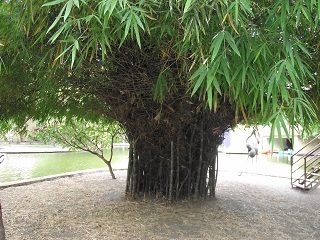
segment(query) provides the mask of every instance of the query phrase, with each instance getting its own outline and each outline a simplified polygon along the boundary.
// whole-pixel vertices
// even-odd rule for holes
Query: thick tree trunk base
[[[131,144],[130,149],[134,155],[129,158],[126,187],[126,195],[135,198],[157,198],[166,199],[171,202],[174,200],[187,199],[191,199],[210,198],[215,196],[215,189],[217,180],[218,166],[218,155],[217,148],[212,149],[211,158],[204,158],[201,162],[193,159],[191,163],[183,164],[177,156],[171,159],[157,161],[157,160],[146,162],[139,161],[140,157],[133,156],[138,153],[135,147]],[[178,150],[175,147],[175,152]]]
[[[127,128],[129,137],[131,144],[130,149],[126,190],[127,195],[133,197],[164,198],[170,201],[182,199],[194,199],[214,197],[217,179],[218,161],[218,147],[222,142],[224,133],[230,126],[230,121],[222,123],[220,118],[209,110],[208,112],[195,114],[193,119],[188,119],[185,123],[186,118],[181,117],[176,123],[174,118],[168,120],[173,125],[168,125],[167,121],[161,122],[151,126],[146,124],[142,127],[146,130],[144,131],[137,126],[133,129]],[[148,131],[148,127],[153,128]]]

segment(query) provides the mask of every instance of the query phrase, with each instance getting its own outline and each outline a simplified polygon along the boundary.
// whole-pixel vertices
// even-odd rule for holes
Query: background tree
[[[113,149],[116,138],[121,138],[122,130],[119,125],[113,122],[100,121],[98,122],[92,122],[77,120],[74,118],[62,121],[54,121],[48,122],[40,128],[39,127],[34,135],[34,137],[38,140],[46,142],[52,142],[57,143],[72,150],[80,150],[88,152],[98,157],[107,164],[110,173],[112,178],[116,179],[111,163],[113,155]]]
[[[6,239],[5,236],[5,229],[3,224],[2,213],[1,202],[0,204],[0,238],[1,240],[5,240]]]
[[[0,204],[0,240],[4,240],[6,239],[5,236],[5,230],[3,222],[2,214],[2,210],[1,203]],[[0,154],[0,165],[4,160],[4,155],[2,154]]]
[[[108,117],[117,120],[126,130],[131,145],[129,157],[127,193],[135,196],[139,194],[164,196],[170,199],[177,198],[214,196],[217,176],[217,147],[222,142],[224,132],[237,123],[272,125],[271,139],[282,127],[288,136],[298,123],[306,130],[319,120],[319,27],[320,1],[298,0],[294,1],[282,0],[274,1],[180,0],[161,1],[149,0],[134,1],[122,0],[56,0],[52,1],[6,1],[2,3],[0,12],[1,62],[0,90],[5,93],[0,98],[2,122],[14,119],[21,122],[27,118],[39,119],[74,115],[84,118]]]

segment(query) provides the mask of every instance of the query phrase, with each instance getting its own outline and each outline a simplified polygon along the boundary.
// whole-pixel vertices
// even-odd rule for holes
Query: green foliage
[[[112,178],[116,179],[111,164],[113,153],[113,145],[115,138],[122,134],[123,136],[123,130],[116,122],[103,120],[92,122],[84,120],[79,120],[76,118],[67,118],[60,121],[49,121],[43,126],[38,128],[34,137],[38,140],[48,142],[48,141],[57,143],[72,150],[80,150],[88,152],[98,157],[106,163]],[[106,153],[110,151],[109,157],[107,160]]]
[[[319,55],[319,36],[320,2],[315,0],[241,1],[211,0],[132,1],[126,0],[63,0],[41,1],[7,1],[2,3],[0,9],[0,109],[3,119],[15,118],[22,121],[28,118],[44,118],[48,116],[60,118],[66,115],[74,115],[94,118],[106,114],[109,107],[100,102],[90,90],[96,85],[91,80],[105,84],[105,81],[120,81],[108,75],[117,60],[115,51],[128,48],[151,55],[156,53],[162,56],[158,69],[148,70],[156,73],[156,80],[154,84],[154,99],[162,102],[171,91],[176,91],[175,86],[177,79],[187,85],[194,98],[202,99],[206,106],[214,111],[218,109],[222,100],[230,103],[235,108],[235,118],[237,122],[244,121],[248,124],[271,124],[274,130],[284,128],[286,133],[296,125],[301,125],[306,131],[319,121]],[[76,80],[77,76],[90,67],[91,75],[86,77],[88,85]],[[99,74],[102,68],[105,72],[105,79],[98,79]]]

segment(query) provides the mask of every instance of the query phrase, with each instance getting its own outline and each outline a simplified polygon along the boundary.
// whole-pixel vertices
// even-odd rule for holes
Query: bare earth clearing
[[[8,240],[73,239],[187,239],[305,239],[320,239],[320,188],[310,193],[291,188],[289,179],[246,174],[240,177],[236,172],[219,172],[216,198],[208,201],[193,201],[171,204],[163,202],[145,201],[130,201],[124,197],[126,171],[116,171],[117,180],[111,180],[108,172],[99,172],[41,182],[25,186],[11,187],[0,190],[3,209],[3,216]]]

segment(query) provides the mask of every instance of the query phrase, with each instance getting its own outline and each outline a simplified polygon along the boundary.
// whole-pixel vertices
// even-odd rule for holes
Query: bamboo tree
[[[253,125],[259,124],[272,126],[271,139],[283,129],[288,136],[289,130],[299,126],[309,132],[319,121],[319,37],[320,1],[297,0],[293,2],[280,0],[276,1],[263,1],[187,0],[157,1],[103,0],[97,1],[79,0],[55,0],[23,1],[3,1],[0,7],[0,102],[1,126],[8,126],[10,121],[23,126],[26,119],[43,120],[77,116],[83,119],[114,118],[127,130],[129,142],[134,142],[132,168],[129,172],[129,192],[135,196],[147,194],[148,186],[153,186],[151,191],[167,198],[170,192],[171,152],[169,144],[173,136],[177,138],[174,165],[176,173],[172,180],[178,190],[176,198],[190,198],[198,196],[214,195],[217,178],[218,145],[222,142],[223,134],[238,123]],[[203,134],[199,131],[201,122],[204,123]],[[205,182],[208,171],[210,176],[209,185]]]

